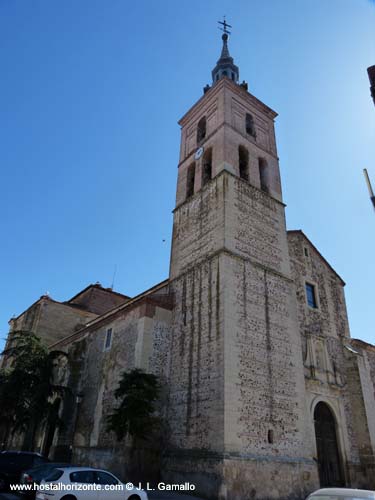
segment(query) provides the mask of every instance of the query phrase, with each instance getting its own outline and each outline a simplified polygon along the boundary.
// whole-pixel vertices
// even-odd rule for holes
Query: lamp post
[[[374,208],[375,210],[375,198],[374,193],[372,188],[370,179],[368,175],[367,169],[364,169],[363,171],[369,192],[370,198]]]

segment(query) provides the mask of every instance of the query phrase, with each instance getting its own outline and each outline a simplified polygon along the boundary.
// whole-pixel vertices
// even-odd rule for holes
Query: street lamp
[[[370,198],[374,208],[375,210],[375,198],[373,190],[371,184],[368,174],[367,169],[363,169],[364,174],[365,178],[368,188],[370,196]]]

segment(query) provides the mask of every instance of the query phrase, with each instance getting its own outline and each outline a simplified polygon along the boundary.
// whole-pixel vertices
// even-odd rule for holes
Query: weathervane
[[[226,20],[226,16],[223,16],[224,21],[218,21],[218,24],[222,25],[223,27],[218,26],[220,27],[217,28],[224,32],[224,34],[231,34],[229,30],[226,28],[232,28],[232,26],[227,23]]]

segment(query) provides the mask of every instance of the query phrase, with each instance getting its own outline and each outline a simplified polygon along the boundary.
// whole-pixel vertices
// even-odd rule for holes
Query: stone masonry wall
[[[175,278],[199,260],[224,248],[271,268],[288,276],[290,272],[288,248],[285,229],[284,206],[255,187],[227,172],[223,171],[208,184],[204,190],[197,193],[191,199],[176,210],[174,215],[173,238],[171,262],[171,279]]]
[[[257,263],[264,267],[290,278],[290,269],[288,249],[285,227],[284,205],[245,181],[229,174],[223,173],[223,187],[225,194],[225,248],[233,253]]]
[[[191,265],[223,248],[224,242],[224,194],[223,176],[219,176],[212,180],[205,190],[199,192],[188,202],[175,211],[173,226],[173,240],[172,247],[170,276],[172,280],[185,272]]]
[[[224,277],[226,290],[225,339],[225,445],[227,453],[246,455],[250,458],[266,456],[304,459],[304,438],[303,434],[304,410],[304,381],[300,341],[296,324],[294,287],[291,281],[249,261],[226,254],[223,258]]]
[[[297,322],[295,286],[290,276],[289,258],[285,227],[284,206],[258,189],[224,170],[203,189],[175,211],[172,257],[172,276],[180,275],[170,283],[176,297],[173,319],[172,363],[168,419],[171,424],[171,436],[173,455],[164,472],[170,478],[194,477],[202,494],[217,488],[216,494],[236,499],[234,473],[237,466],[254,472],[253,465],[266,461],[275,473],[282,461],[286,470],[297,470],[296,477],[316,480],[316,466],[311,457],[306,457],[304,444],[305,392],[301,342]],[[262,498],[262,480],[249,474],[244,489],[256,491],[255,498]],[[288,496],[296,493],[290,482],[278,491]],[[202,474],[203,467],[208,467],[206,474]]]
[[[301,233],[292,231],[288,233],[288,241],[291,260],[293,267],[293,275],[297,288],[298,310],[298,315],[301,331],[304,333],[312,332],[331,337],[350,337],[343,283],[343,282],[318,253],[305,237]],[[309,308],[306,303],[305,285],[306,281],[316,285],[318,305],[317,309]],[[305,256],[305,248],[308,252]]]
[[[302,352],[305,368],[307,414],[305,423],[307,436],[306,445],[309,456],[317,457],[314,424],[314,410],[317,403],[321,400],[330,407],[336,421],[336,431],[341,462],[346,484],[358,487],[370,487],[369,476],[367,471],[371,445],[365,401],[364,380],[368,378],[360,357],[346,347],[350,342],[350,337],[344,293],[344,283],[304,235],[301,231],[290,231],[288,235],[289,249],[291,258],[292,272],[296,286],[299,326],[302,342]],[[317,308],[308,306],[305,292],[306,282],[315,285]]]
[[[90,321],[98,316],[96,314],[71,307],[67,305],[47,300],[41,304],[42,309],[37,326],[37,330],[36,333],[46,340],[49,346],[72,334],[83,327]]]
[[[53,300],[46,296],[44,296],[35,303],[20,315],[16,318],[10,321],[10,330],[5,349],[11,346],[12,338],[12,333],[20,330],[33,332],[37,335],[49,346],[72,334],[81,328],[92,319],[96,318],[96,314],[78,309]],[[5,366],[6,360],[6,355],[0,362]]]
[[[171,427],[171,448],[181,448],[187,450],[200,449],[223,452],[223,392],[224,388],[223,373],[223,342],[222,275],[223,271],[218,257],[212,257],[202,261],[171,284],[175,298],[175,307],[173,312],[171,353],[170,390],[168,410],[168,421]]]
[[[165,383],[169,375],[170,314],[168,309],[143,302],[107,321],[96,329],[92,328],[78,340],[67,347],[74,360],[81,356],[81,361],[74,391],[80,394],[82,399],[76,412],[76,421],[71,423],[74,427],[73,450],[72,462],[108,468],[125,479],[129,473],[129,442],[117,443],[115,435],[106,430],[108,416],[118,404],[114,396],[121,374],[136,367],[158,375],[163,386],[163,407],[167,406],[164,400],[167,396]],[[107,328],[112,328],[112,344],[109,350],[104,349]],[[59,439],[55,445],[59,445]]]

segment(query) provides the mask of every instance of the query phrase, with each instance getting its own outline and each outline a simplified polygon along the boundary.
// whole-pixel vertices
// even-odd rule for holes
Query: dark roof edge
[[[362,347],[366,349],[369,349],[375,352],[375,345],[369,343],[360,339],[356,339],[352,338],[350,343],[353,344],[358,344]]]

